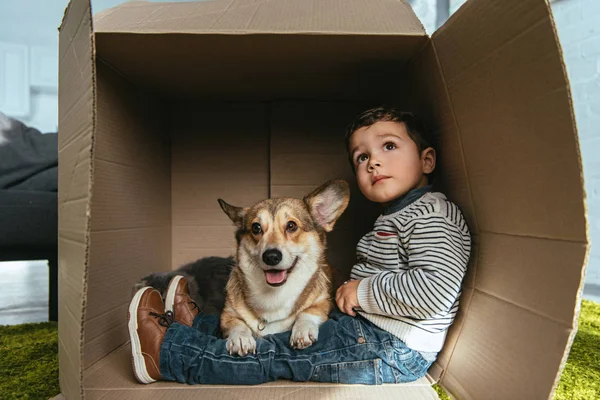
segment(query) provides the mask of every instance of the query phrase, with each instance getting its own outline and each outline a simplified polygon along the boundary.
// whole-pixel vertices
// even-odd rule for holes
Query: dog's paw
[[[230,355],[237,354],[240,356],[245,356],[250,353],[255,354],[256,352],[256,340],[249,331],[240,329],[233,329],[231,333],[227,338],[226,347]]]
[[[302,349],[306,348],[310,346],[317,341],[318,337],[319,326],[315,322],[308,320],[304,319],[300,319],[296,321],[293,327],[291,336],[290,340],[290,344],[293,348],[298,349]]]

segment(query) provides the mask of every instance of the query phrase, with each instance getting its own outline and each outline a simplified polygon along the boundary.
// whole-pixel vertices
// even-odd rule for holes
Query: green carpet
[[[46,399],[56,396],[60,391],[58,381],[58,339],[56,323],[40,323],[9,326],[0,326],[0,383],[0,399]]]
[[[58,373],[58,353],[57,327],[56,323],[42,323],[11,326],[0,326],[0,399],[47,399],[59,394]],[[600,304],[584,300],[579,322],[579,328],[559,385],[554,400],[587,400],[600,398]],[[450,400],[447,395],[439,386],[433,385],[442,400]]]
[[[553,400],[588,400],[600,398],[600,304],[583,300],[580,317],[578,323],[578,331],[571,349],[567,363],[563,371],[560,382]]]

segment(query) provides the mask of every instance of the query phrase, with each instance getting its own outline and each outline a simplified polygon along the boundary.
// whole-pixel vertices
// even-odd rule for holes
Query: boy
[[[432,192],[427,178],[435,169],[436,153],[414,115],[380,107],[365,111],[346,130],[346,146],[361,192],[370,200],[381,204],[385,208],[374,224],[374,229],[360,240],[357,247],[358,263],[352,268],[351,279],[337,289],[335,301],[343,313],[333,312],[320,329],[318,341],[306,349],[296,351],[289,346],[290,331],[257,339],[256,353],[241,357],[228,355],[224,340],[214,336],[218,329],[218,319],[198,313],[190,299],[187,285],[182,278],[169,288],[174,301],[173,312],[167,311],[158,291],[151,288],[140,289],[134,298],[130,328],[135,376],[143,384],[165,379],[188,383],[229,384],[257,384],[278,379],[343,383],[372,384],[409,382],[424,376],[442,348],[446,334],[456,315],[462,282],[470,255],[470,233],[460,210],[441,193]]]

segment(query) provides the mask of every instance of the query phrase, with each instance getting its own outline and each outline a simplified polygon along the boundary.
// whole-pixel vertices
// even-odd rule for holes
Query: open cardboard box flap
[[[588,245],[581,163],[569,87],[549,5],[545,0],[470,1],[430,38],[408,4],[394,0],[255,0],[166,3],[130,2],[96,15],[93,25],[89,0],[71,0],[59,31],[59,350],[61,391],[66,398],[218,397],[287,398],[345,397],[436,398],[429,384],[436,380],[454,397],[462,399],[503,398],[547,398],[552,395],[574,337]],[[235,205],[247,205],[270,196],[301,196],[329,178],[343,177],[353,182],[342,140],[344,126],[360,110],[384,102],[419,114],[435,137],[439,155],[436,185],[463,209],[473,235],[473,254],[463,286],[460,313],[428,378],[409,385],[355,386],[280,381],[255,387],[184,385],[165,382],[144,386],[135,382],[130,366],[126,316],[132,284],[147,273],[172,269],[205,255],[232,255],[234,244],[232,224],[217,206],[218,196]],[[364,200],[353,185],[351,205],[329,238],[329,260],[337,268],[336,282],[341,282],[353,263],[355,242],[369,229],[378,211]]]

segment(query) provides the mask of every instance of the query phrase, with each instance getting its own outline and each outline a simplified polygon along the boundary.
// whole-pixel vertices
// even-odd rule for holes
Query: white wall
[[[436,0],[408,0],[412,7],[415,13],[419,18],[423,24],[426,31],[429,35],[433,34],[437,28],[436,22],[437,20],[437,13]]]
[[[570,81],[583,161],[585,185],[587,196],[589,230],[592,246],[587,268],[586,285],[583,296],[600,302],[600,110],[600,0],[560,0],[551,3]]]
[[[58,40],[58,29],[61,23],[68,0],[0,0],[0,111],[16,118],[44,133],[56,132],[58,128],[58,96],[57,92],[58,80],[58,60],[57,56]],[[122,3],[128,0],[92,0],[92,12],[95,13]],[[23,51],[7,51],[16,48]],[[177,0],[159,0],[165,2]]]
[[[67,0],[27,0],[11,1],[0,1],[0,81],[3,87],[4,101],[0,110],[38,128],[44,132],[57,132],[57,60],[56,51],[58,44],[58,29]],[[51,81],[37,87],[30,84],[36,81],[36,75],[41,78],[49,76]],[[11,54],[6,50],[14,47],[24,51]],[[16,99],[26,99],[26,104],[14,104]],[[36,59],[36,54],[50,54],[49,58],[41,56],[41,60]],[[12,64],[8,62],[8,56],[13,58]],[[5,104],[12,100],[13,104]]]

